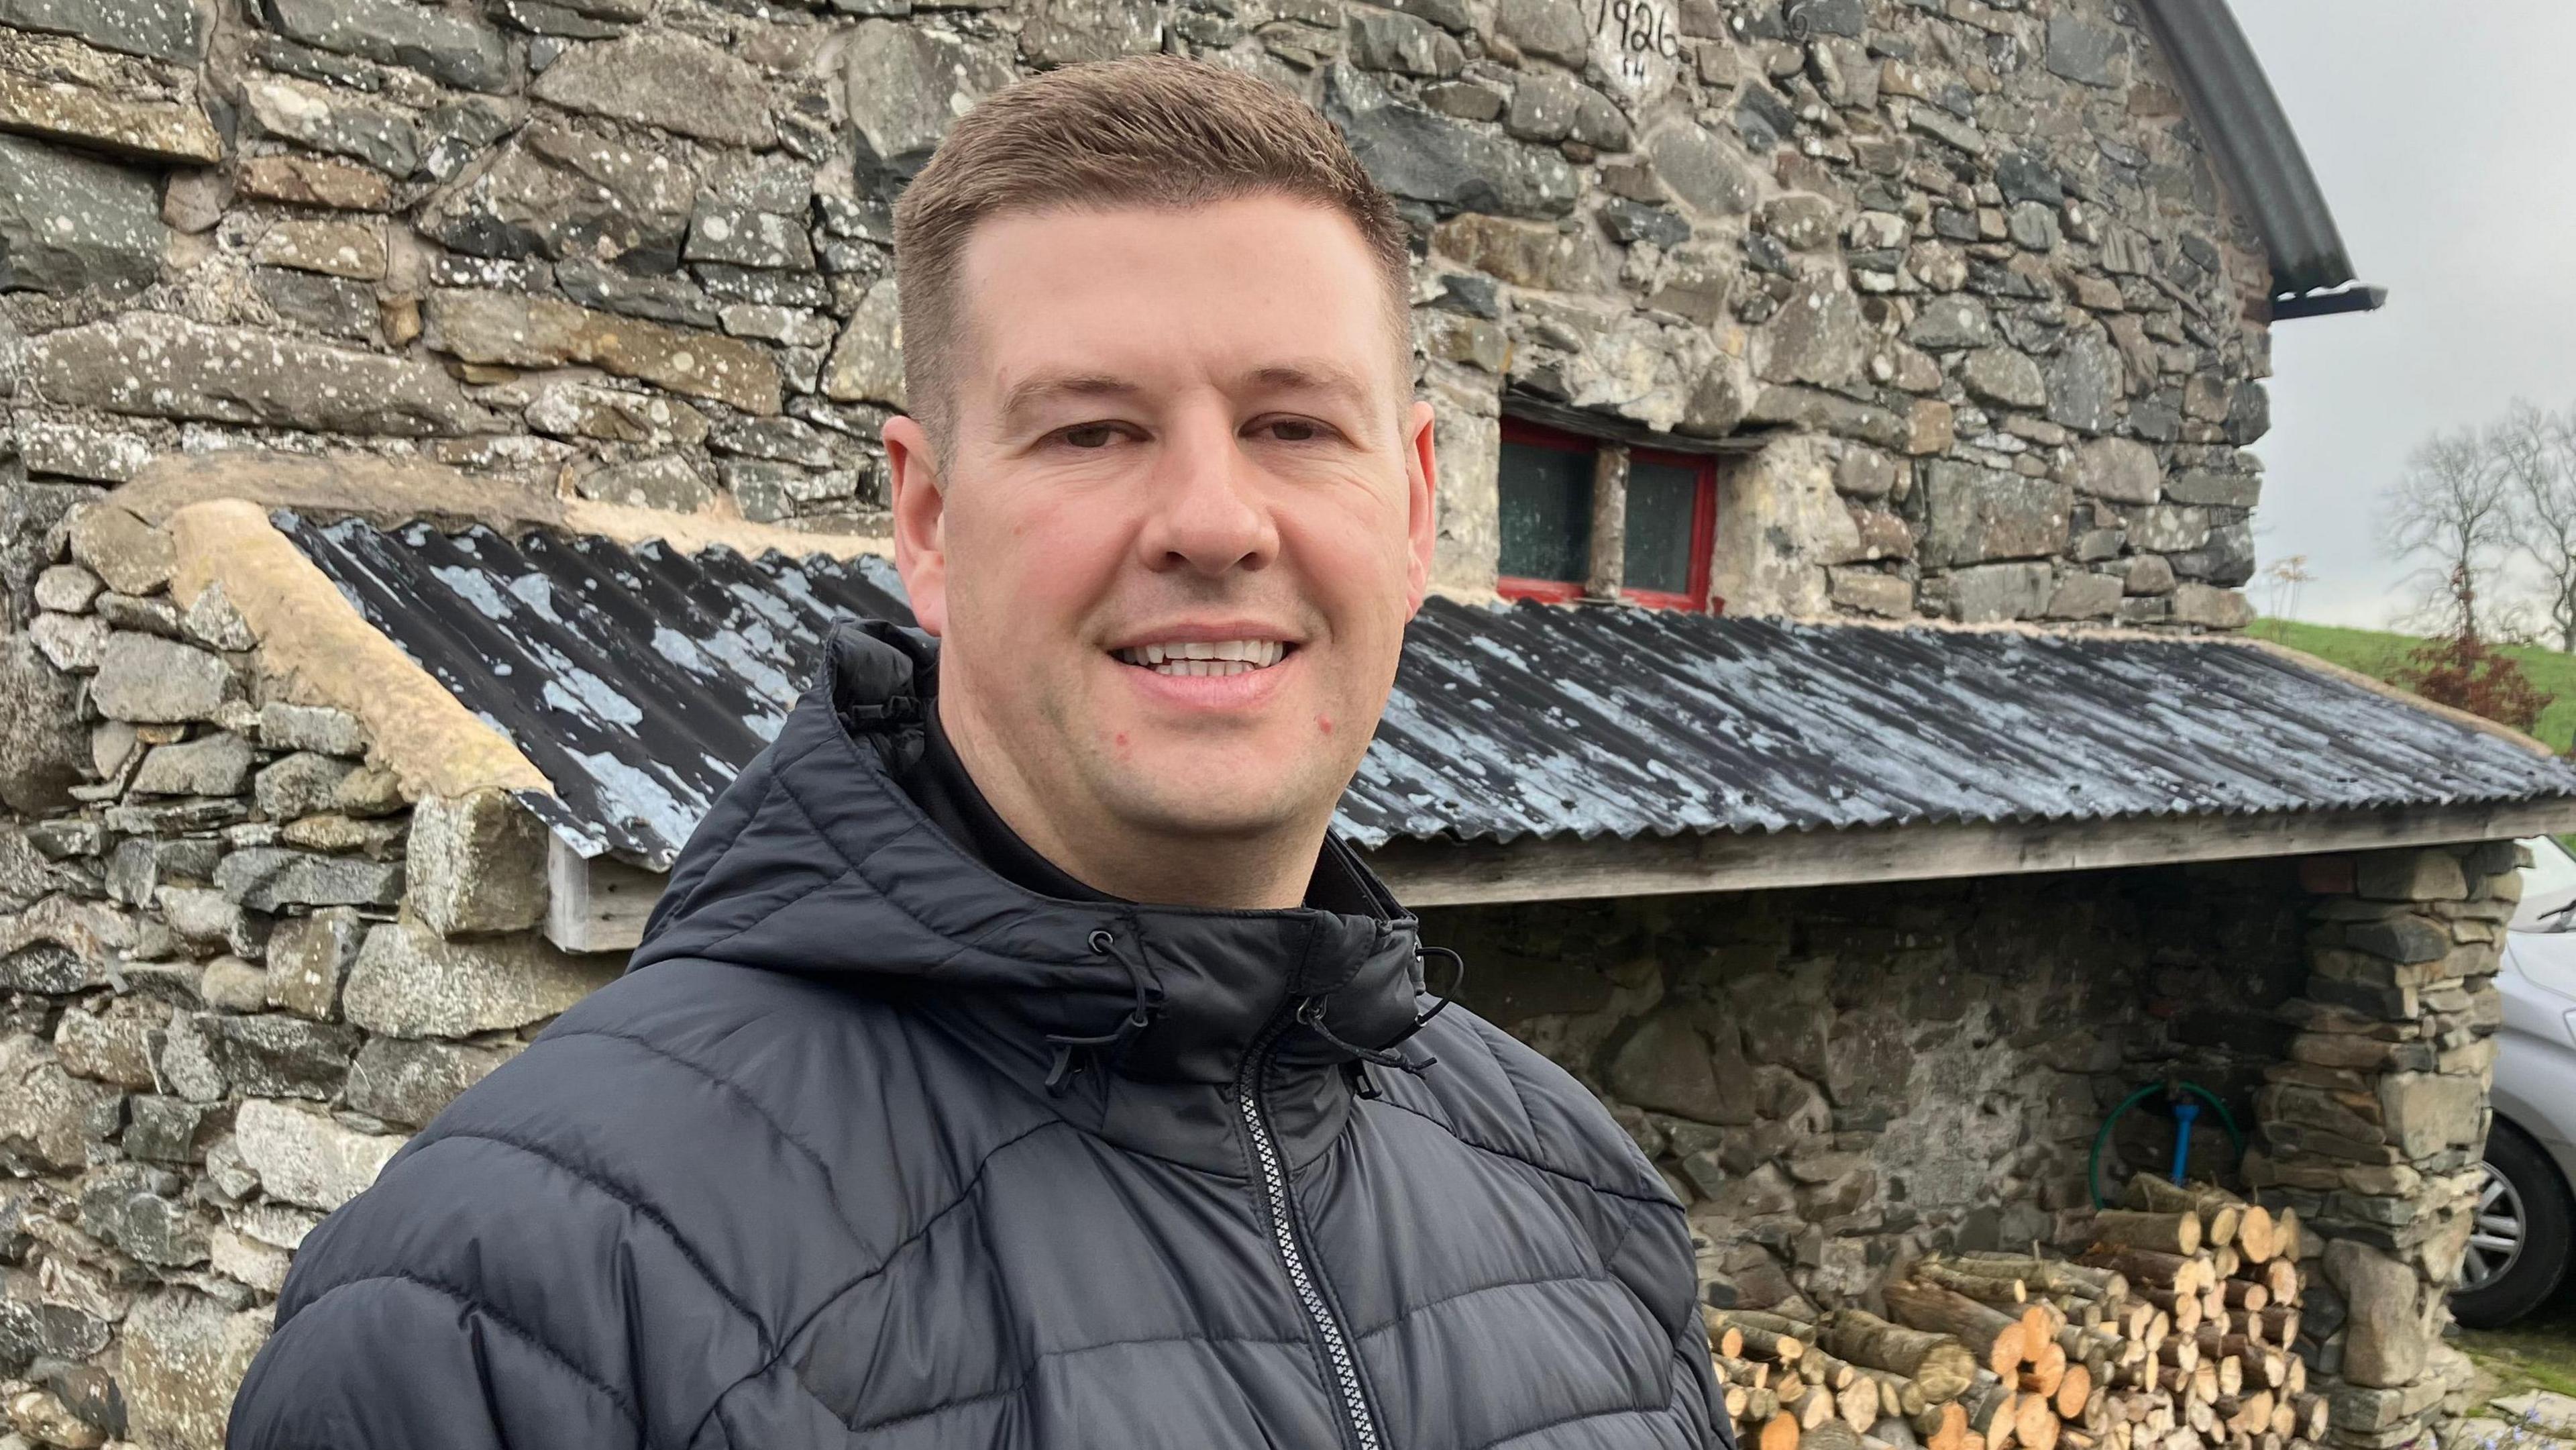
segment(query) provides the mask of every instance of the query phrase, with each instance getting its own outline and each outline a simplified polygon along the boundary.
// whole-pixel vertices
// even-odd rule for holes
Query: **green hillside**
[[[2390,680],[2402,666],[2406,655],[2422,641],[2415,637],[2394,633],[2263,618],[2251,628],[2255,634],[2375,678]],[[2536,688],[2555,698],[2540,718],[2533,733],[2556,750],[2567,751],[2576,732],[2576,656],[2539,646],[2508,646],[2502,651],[2516,659]]]

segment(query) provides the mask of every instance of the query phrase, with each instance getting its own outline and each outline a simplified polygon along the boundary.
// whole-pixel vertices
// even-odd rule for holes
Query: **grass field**
[[[2342,666],[2384,680],[2391,680],[2404,663],[2405,656],[2422,641],[2414,637],[2388,632],[2310,624],[2267,618],[2256,621],[2251,632]],[[2554,698],[2532,733],[2555,749],[2565,752],[2576,735],[2576,656],[2537,646],[2509,646],[2502,651],[2518,661],[2535,687]]]

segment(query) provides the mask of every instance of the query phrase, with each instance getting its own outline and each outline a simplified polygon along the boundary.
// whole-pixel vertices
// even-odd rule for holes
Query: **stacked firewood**
[[[1726,1405],[1748,1450],[2309,1450],[2326,1431],[2327,1403],[2306,1390],[2307,1365],[2294,1350],[2302,1300],[2294,1214],[2274,1214],[2210,1186],[2179,1186],[2142,1174],[2130,1184],[2124,1206],[2097,1215],[2094,1246],[2073,1263],[2034,1254],[1971,1253],[1922,1259],[1883,1291],[1887,1318],[1851,1307],[1809,1318],[1713,1308],[1705,1312]]]

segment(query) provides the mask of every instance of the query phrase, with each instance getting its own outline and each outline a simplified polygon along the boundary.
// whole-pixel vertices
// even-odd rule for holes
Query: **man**
[[[1722,1444],[1682,1212],[1642,1156],[1575,1081],[1462,1009],[1430,1015],[1415,925],[1326,827],[1381,712],[1431,553],[1434,464],[1430,410],[1410,396],[1406,233],[1322,118],[1251,79],[1162,57],[1073,68],[1013,88],[964,118],[902,200],[896,238],[912,416],[887,426],[899,563],[925,635],[878,625],[835,636],[821,682],[690,841],[630,970],[451,1107],[303,1246],[231,1425],[240,1450],[624,1446],[1697,1447]]]

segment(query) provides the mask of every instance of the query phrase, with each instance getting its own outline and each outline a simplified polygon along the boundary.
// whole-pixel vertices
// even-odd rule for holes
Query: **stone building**
[[[740,3],[729,0],[0,0],[0,802],[0,1409],[35,1443],[211,1446],[296,1243],[429,1117],[622,963],[672,849],[785,708],[833,615],[903,616],[883,544],[877,425],[901,401],[887,203],[957,110],[1030,68],[1153,49],[1239,64],[1322,104],[1416,224],[1420,386],[1441,410],[1440,585],[1342,825],[1472,969],[1464,996],[1602,1092],[1694,1213],[1713,1303],[1855,1302],[1926,1250],[2072,1238],[2088,1212],[2087,1149],[2125,1095],[2172,1076],[2210,1087],[2246,1140],[2196,1143],[2202,1162],[2302,1211],[2314,1287],[2304,1343],[2350,1447],[2408,1444],[2456,1385],[2437,1340],[2485,1115],[2497,945],[2515,899],[2511,839],[2576,820],[2576,774],[2532,745],[2228,634],[2244,622],[2271,319],[2366,305],[2286,130],[2220,6],[2075,0],[1278,0]]]

